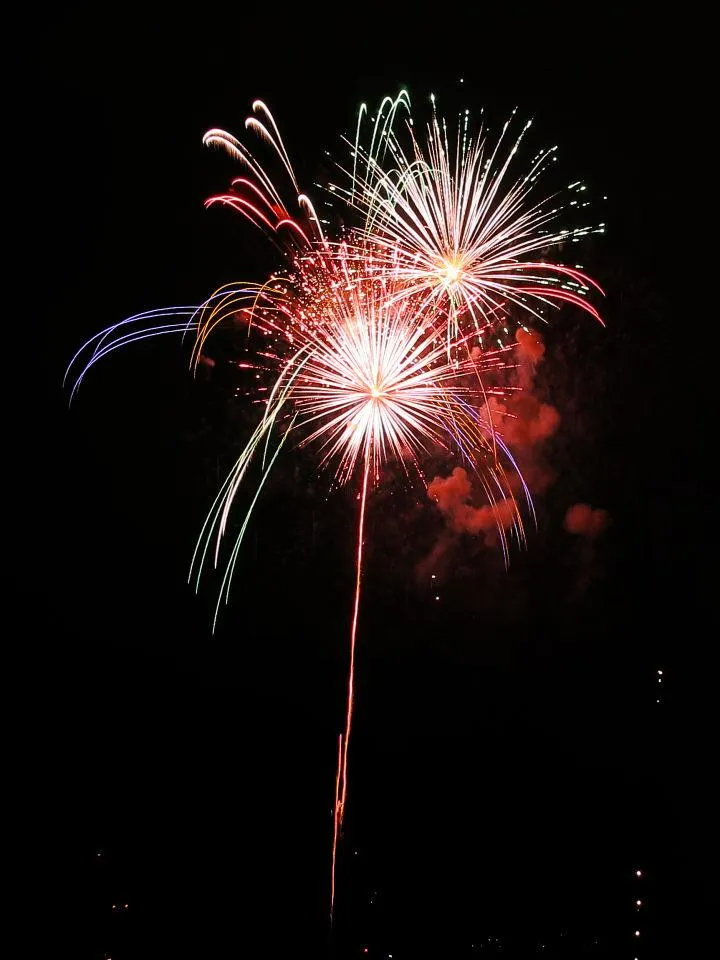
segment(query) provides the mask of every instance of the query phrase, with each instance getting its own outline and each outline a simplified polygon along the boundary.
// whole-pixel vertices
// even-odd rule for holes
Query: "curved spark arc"
[[[134,315],[106,328],[87,340],[75,353],[69,363],[63,377],[63,386],[67,385],[78,363],[83,364],[79,372],[74,375],[69,401],[72,402],[84,378],[97,361],[120,347],[152,337],[173,333],[182,335],[194,328],[193,320],[198,308],[194,306],[179,306],[148,311]],[[190,318],[184,322],[175,321],[147,326],[133,326],[162,318],[181,316]]]
[[[63,379],[64,386],[74,373],[70,396],[71,403],[90,369],[102,358],[124,346],[157,336],[177,334],[184,338],[188,333],[195,332],[190,364],[194,373],[202,357],[202,348],[211,332],[238,313],[244,311],[250,319],[262,302],[268,311],[275,302],[279,305],[286,293],[278,285],[249,283],[245,284],[225,284],[198,306],[185,305],[165,308],[157,308],[133,315],[102,330],[88,339],[75,353],[68,364]],[[183,322],[173,320],[167,323],[152,322],[171,317],[187,317]],[[79,373],[74,374],[78,363],[82,364]]]
[[[246,167],[254,177],[255,181],[242,177],[233,178],[231,188],[243,187],[250,195],[250,199],[239,190],[210,197],[205,201],[206,209],[216,204],[228,205],[244,216],[256,227],[266,230],[271,239],[275,238],[283,227],[295,234],[295,240],[302,240],[301,249],[309,249],[316,241],[326,246],[326,241],[320,220],[310,199],[300,189],[286,148],[273,115],[263,101],[257,99],[252,105],[253,113],[262,115],[265,122],[252,115],[245,119],[245,128],[254,132],[265,142],[269,144],[285,170],[295,193],[295,201],[300,209],[306,216],[313,236],[309,236],[307,232],[289,212],[272,178],[247,147],[233,135],[219,128],[213,128],[204,134],[203,141],[205,145],[220,147]]]

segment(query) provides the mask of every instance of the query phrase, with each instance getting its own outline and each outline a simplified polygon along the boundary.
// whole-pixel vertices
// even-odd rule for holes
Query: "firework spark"
[[[294,202],[298,207],[300,217],[307,221],[303,224],[289,212],[274,181],[257,159],[234,135],[218,128],[211,129],[203,137],[203,144],[222,148],[248,170],[250,177],[233,178],[229,192],[212,196],[205,201],[206,208],[218,204],[227,205],[244,216],[255,226],[266,232],[282,247],[278,238],[285,239],[285,252],[310,248],[315,241],[325,245],[325,239],[320,221],[309,197],[301,192],[286,149],[274,118],[262,100],[255,100],[252,106],[253,114],[244,121],[246,129],[251,130],[270,145],[283,166],[294,192]]]

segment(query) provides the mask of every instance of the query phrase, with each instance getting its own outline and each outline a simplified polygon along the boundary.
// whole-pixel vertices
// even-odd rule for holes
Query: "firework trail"
[[[270,145],[281,162],[294,191],[294,202],[305,221],[304,225],[289,212],[273,180],[252,154],[234,135],[218,128],[212,128],[202,137],[205,145],[222,148],[248,170],[251,177],[233,178],[229,192],[212,196],[205,201],[206,209],[217,204],[227,205],[245,217],[255,226],[265,231],[285,254],[291,256],[295,250],[309,249],[314,242],[326,243],[320,220],[310,199],[300,189],[286,149],[273,116],[262,100],[255,100],[252,105],[253,114],[244,121],[246,129],[251,130]]]
[[[385,99],[377,113],[368,148],[359,146],[365,111],[360,109],[349,189],[329,188],[362,218],[362,226],[328,241],[311,201],[301,192],[276,124],[265,104],[256,100],[245,126],[266,141],[282,164],[294,201],[286,204],[272,178],[238,139],[223,130],[209,130],[203,142],[224,148],[246,168],[248,176],[235,178],[227,192],[208,198],[206,205],[228,205],[268,235],[284,255],[286,267],[264,283],[226,284],[198,307],[181,306],[136,315],[97,334],[73,357],[69,369],[73,397],[91,366],[117,348],[158,334],[194,335],[190,366],[196,370],[210,335],[225,326],[243,324],[256,342],[249,361],[236,364],[255,373],[255,398],[263,413],[212,504],[193,552],[189,577],[198,590],[205,567],[222,568],[212,630],[227,600],[239,553],[256,502],[285,444],[315,449],[320,465],[340,484],[360,483],[355,570],[344,732],[339,736],[333,817],[331,920],[335,906],[337,855],[348,798],[348,752],[353,720],[357,631],[360,611],[366,507],[390,460],[401,465],[410,481],[428,487],[422,468],[423,457],[441,452],[455,457],[483,488],[507,562],[510,536],[522,544],[525,536],[521,510],[513,491],[521,489],[532,512],[529,490],[494,419],[492,399],[508,396],[501,372],[512,366],[512,347],[494,334],[516,311],[539,317],[542,305],[570,303],[598,316],[586,297],[592,282],[576,269],[522,258],[556,242],[566,233],[543,230],[559,211],[526,205],[530,189],[549,154],[534,160],[530,173],[503,190],[505,175],[523,134],[502,163],[498,159],[502,138],[489,154],[485,139],[459,138],[451,151],[445,124],[433,113],[425,156],[408,123],[412,152],[406,156],[394,129],[398,113],[410,111],[407,94]],[[228,549],[223,550],[232,508],[253,467],[261,473],[243,520]]]
[[[330,915],[332,920],[334,912],[338,842],[343,821],[347,796],[348,780],[348,749],[352,723],[354,703],[354,689],[355,655],[362,572],[364,525],[370,463],[366,461],[363,476],[358,529],[355,593],[351,633],[346,716],[344,735],[340,735],[336,781],[333,833],[331,882],[331,892]]]

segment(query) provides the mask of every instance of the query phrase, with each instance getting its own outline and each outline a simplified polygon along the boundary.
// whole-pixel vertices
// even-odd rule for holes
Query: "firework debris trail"
[[[339,736],[338,765],[336,779],[332,857],[330,917],[332,922],[334,911],[338,843],[342,829],[348,788],[348,750],[353,717],[354,693],[355,654],[361,590],[365,515],[371,459],[366,455],[360,502],[356,559],[356,574],[354,604],[351,631],[345,728],[344,735]]]
[[[71,400],[93,364],[124,345],[162,334],[195,335],[190,367],[215,364],[204,351],[209,336],[220,327],[241,323],[263,343],[236,367],[255,372],[254,394],[263,415],[218,493],[200,533],[189,569],[197,590],[206,564],[218,567],[232,506],[254,460],[261,464],[261,476],[226,562],[216,602],[213,631],[223,602],[227,602],[236,561],[254,507],[277,458],[290,437],[319,450],[321,467],[334,467],[334,482],[345,484],[362,468],[344,730],[339,736],[334,798],[330,917],[335,911],[338,855],[348,797],[348,760],[354,708],[356,652],[361,593],[366,509],[370,484],[380,482],[384,462],[397,460],[410,478],[409,463],[426,491],[420,456],[434,450],[456,455],[461,464],[446,481],[433,481],[456,525],[486,530],[494,525],[507,563],[510,535],[521,545],[526,538],[517,493],[522,493],[533,517],[531,492],[508,445],[516,441],[517,421],[504,403],[527,384],[507,386],[511,352],[536,362],[543,350],[525,324],[546,320],[545,311],[570,303],[603,322],[588,297],[599,286],[578,267],[545,260],[546,252],[605,229],[603,224],[562,228],[555,223],[563,213],[576,214],[588,205],[581,180],[567,186],[568,198],[534,196],[536,180],[556,158],[556,147],[538,152],[518,179],[512,180],[515,157],[531,123],[525,125],[509,148],[504,147],[512,116],[493,144],[483,126],[476,137],[469,133],[469,110],[460,115],[455,138],[437,114],[434,97],[425,139],[416,135],[407,92],[384,98],[373,118],[362,104],[348,164],[337,163],[343,184],[328,183],[327,192],[362,223],[328,239],[311,200],[301,192],[275,120],[263,101],[255,100],[245,126],[269,145],[291,185],[297,215],[291,213],[272,177],[235,135],[214,127],[202,141],[230,153],[247,175],[234,178],[228,191],[206,199],[206,206],[229,206],[269,236],[287,265],[263,283],[227,283],[199,306],[181,306],[137,314],[96,334],[73,356],[66,375],[72,384]],[[566,522],[569,530],[596,535],[605,518],[576,509]],[[470,475],[480,484],[487,504],[474,508],[466,504]]]

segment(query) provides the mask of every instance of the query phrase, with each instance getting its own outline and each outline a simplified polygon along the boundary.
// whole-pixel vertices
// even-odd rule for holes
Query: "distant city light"
[[[636,876],[641,878],[642,874],[641,870],[637,870],[636,872]]]

